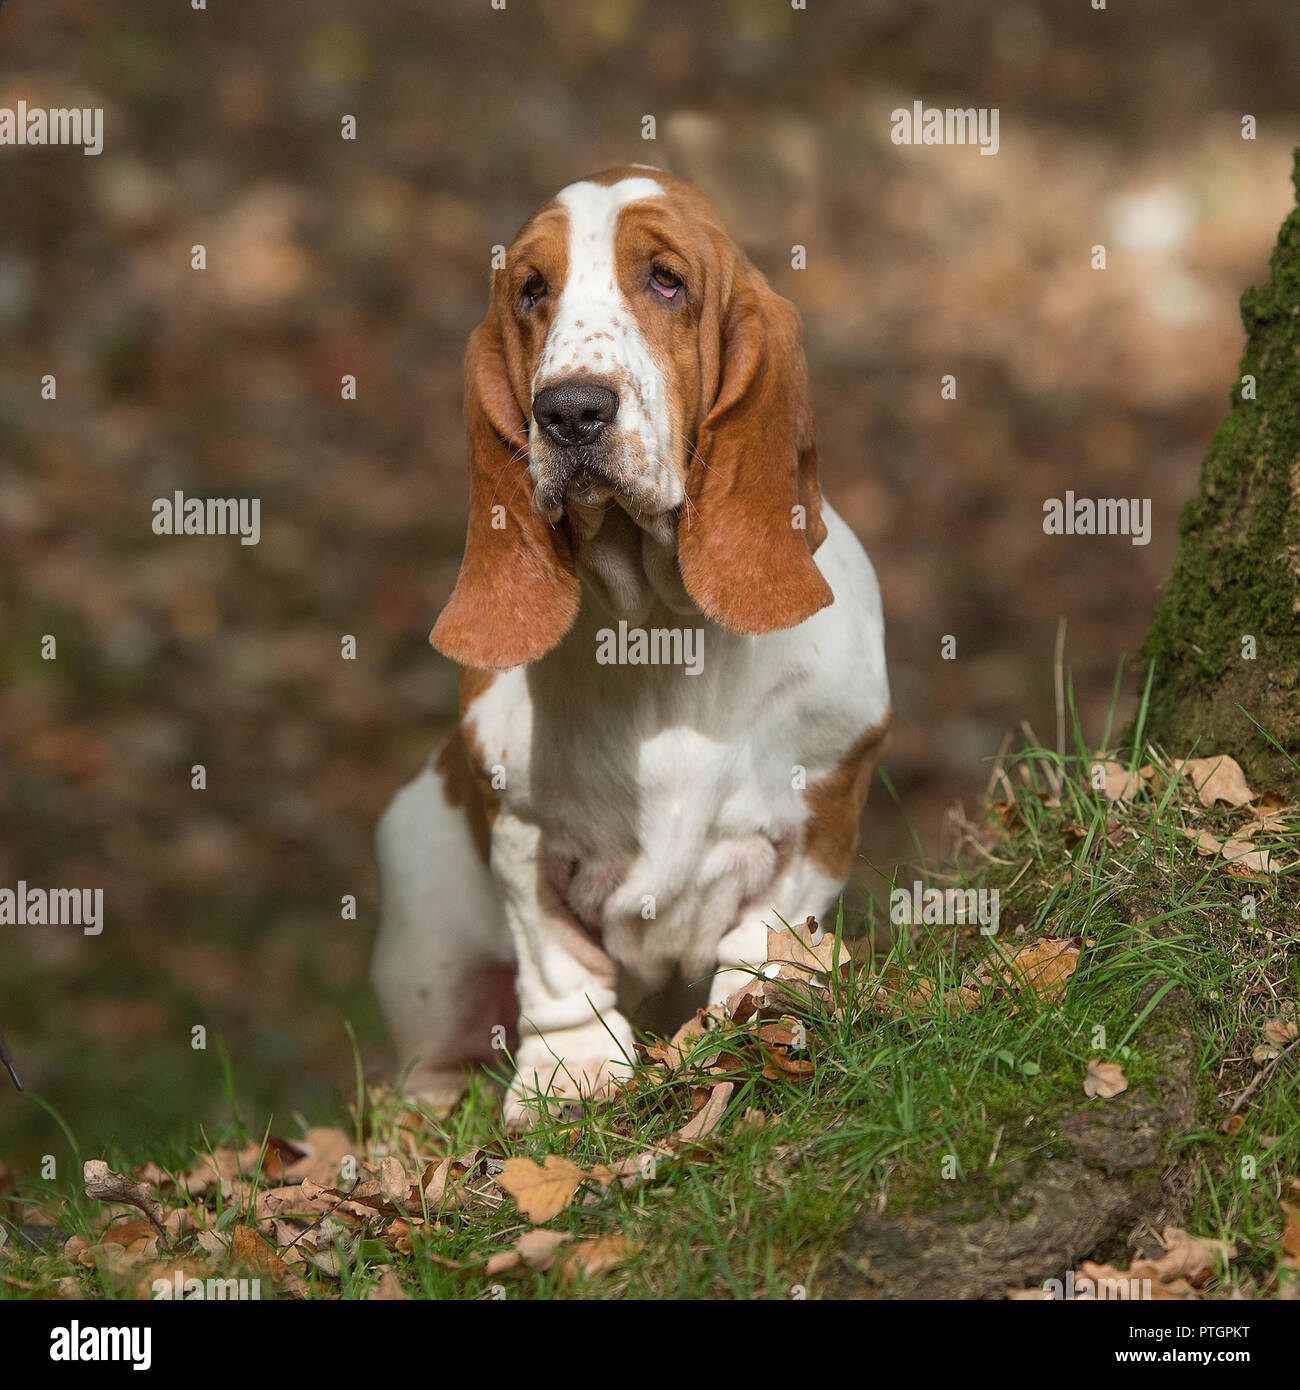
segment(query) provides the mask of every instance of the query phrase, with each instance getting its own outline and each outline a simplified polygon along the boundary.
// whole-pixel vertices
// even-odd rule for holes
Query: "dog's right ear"
[[[470,503],[467,541],[457,583],[429,638],[437,649],[463,666],[499,670],[533,662],[557,645],[572,626],[579,607],[579,588],[570,539],[564,530],[547,524],[533,505],[533,483],[528,470],[528,423],[511,384],[496,305],[470,337],[465,362],[465,408],[470,454]]]

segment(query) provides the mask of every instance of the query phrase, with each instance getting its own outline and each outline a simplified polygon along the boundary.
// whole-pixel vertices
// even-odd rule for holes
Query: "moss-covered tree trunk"
[[[1180,756],[1196,744],[1198,756],[1221,752],[1237,757],[1256,787],[1300,783],[1296,768],[1257,730],[1248,713],[1300,763],[1300,211],[1297,207],[1284,222],[1271,260],[1269,282],[1244,294],[1241,309],[1248,339],[1228,416],[1218,430],[1203,467],[1198,496],[1187,505],[1180,526],[1181,547],[1170,579],[1157,604],[1142,656],[1155,664],[1149,736]],[[1292,176],[1300,199],[1300,148]]]

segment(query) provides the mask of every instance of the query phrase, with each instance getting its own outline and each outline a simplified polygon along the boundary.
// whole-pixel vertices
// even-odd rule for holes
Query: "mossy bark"
[[[1251,722],[1250,715],[1300,762],[1300,211],[1297,207],[1283,223],[1271,260],[1269,282],[1244,294],[1240,312],[1249,338],[1231,394],[1231,410],[1216,434],[1202,469],[1199,493],[1184,509],[1180,550],[1170,579],[1157,603],[1142,658],[1155,666],[1148,735],[1174,755],[1227,753],[1237,758],[1256,787],[1297,785],[1300,773]],[[1300,148],[1292,176],[1300,199]]]
[[[949,1193],[931,1208],[904,1194],[884,1216],[864,1211],[846,1231],[839,1261],[824,1274],[821,1297],[851,1299],[970,1299],[1003,1297],[1008,1286],[1041,1287],[1046,1279],[1060,1279],[1084,1257],[1113,1254],[1121,1266],[1128,1264],[1127,1233],[1143,1223],[1156,1230],[1181,1219],[1183,1199],[1168,1160],[1172,1144],[1195,1126],[1197,1101],[1193,1061],[1196,1051],[1191,1002],[1183,990],[1172,989],[1159,1001],[1143,1037],[1159,1080],[1109,1101],[1085,1101],[1077,1094],[1054,1115],[1029,1116],[1013,1141],[1025,1152],[1047,1157],[1033,1167],[1018,1157],[1003,1165],[1002,1181],[1012,1180],[1011,1195],[993,1193],[989,1175],[977,1172],[965,1183],[933,1183]],[[1148,989],[1148,1000],[1162,987],[1159,980]]]

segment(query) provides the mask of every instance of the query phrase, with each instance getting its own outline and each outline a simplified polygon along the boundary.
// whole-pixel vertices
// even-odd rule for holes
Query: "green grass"
[[[1082,1085],[1089,1057],[1121,1062],[1133,1092],[1158,1086],[1171,1021],[1159,1000],[1181,990],[1198,1088],[1196,1126],[1171,1143],[1148,1181],[1175,1180],[1185,1195],[1187,1230],[1234,1242],[1239,1252],[1210,1294],[1273,1297],[1288,1184],[1300,1175],[1300,1058],[1291,1053],[1242,1110],[1240,1128],[1224,1133],[1229,1107],[1258,1071],[1249,1059],[1264,1023],[1297,1003],[1299,817],[1256,841],[1274,848],[1281,871],[1249,880],[1196,853],[1189,831],[1238,829],[1246,813],[1198,806],[1185,779],[1157,777],[1130,804],[1111,804],[1090,785],[1091,756],[1076,727],[1073,753],[1028,746],[999,772],[998,785],[1018,807],[1003,830],[993,812],[948,874],[924,873],[926,885],[999,889],[1001,929],[992,939],[964,927],[890,928],[880,907],[836,927],[864,944],[833,1012],[814,1002],[801,1010],[815,1071],[806,1081],[764,1080],[758,1061],[744,1057],[731,1075],[736,1088],[720,1127],[699,1146],[674,1148],[669,1138],[691,1117],[690,1067],[671,1077],[648,1067],[610,1104],[516,1137],[501,1131],[498,1085],[481,1075],[452,1115],[419,1119],[357,1078],[349,1115],[332,1117],[355,1132],[359,1154],[410,1149],[431,1160],[482,1146],[490,1157],[564,1155],[585,1169],[650,1152],[655,1174],[629,1187],[591,1185],[546,1225],[577,1237],[626,1235],[637,1247],[618,1269],[567,1279],[561,1267],[488,1277],[481,1266],[529,1228],[513,1201],[490,1189],[463,1209],[421,1212],[437,1230],[397,1253],[386,1221],[351,1240],[339,1278],[303,1271],[309,1296],[363,1297],[388,1267],[411,1296],[427,1298],[756,1298],[816,1297],[854,1216],[864,1209],[884,1217],[941,1209],[955,1228],[994,1212],[1015,1218],[1037,1178],[1068,1149],[1054,1127],[1063,1114],[1116,1103],[1084,1098]],[[59,1251],[68,1234],[95,1239],[96,1206],[66,1179],[24,1191],[2,1207],[10,1233],[0,1292],[9,1297],[50,1296],[70,1276],[90,1296],[119,1296],[125,1281],[69,1263]],[[1042,936],[1086,939],[1063,1002],[1054,1006],[1029,990],[963,1011],[944,996],[987,951],[1008,954]],[[175,1139],[142,1152],[98,1154],[125,1172],[150,1159],[174,1172],[192,1165],[195,1145]],[[13,1227],[26,1218],[59,1226],[43,1254],[23,1249]],[[251,1197],[236,1212],[209,1198],[207,1221],[221,1229],[252,1219]],[[879,971],[890,971],[898,1018],[873,1007]],[[907,987],[930,981],[932,1002],[906,1001]],[[766,1115],[761,1130],[737,1128],[749,1107]],[[703,1038],[695,1054],[713,1052],[726,1031]],[[1149,754],[1112,754],[1135,771]],[[1243,920],[1244,895],[1256,897],[1256,920]],[[254,1138],[264,1122],[238,1107]],[[892,947],[872,954],[867,943],[892,936]],[[1104,1252],[1124,1265],[1133,1251]],[[913,869],[895,875],[909,889]]]

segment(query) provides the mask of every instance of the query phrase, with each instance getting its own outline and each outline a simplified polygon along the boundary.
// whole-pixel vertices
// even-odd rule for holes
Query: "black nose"
[[[545,388],[533,398],[533,417],[551,439],[562,446],[569,447],[593,442],[617,415],[619,400],[615,392],[599,385],[570,383]]]

